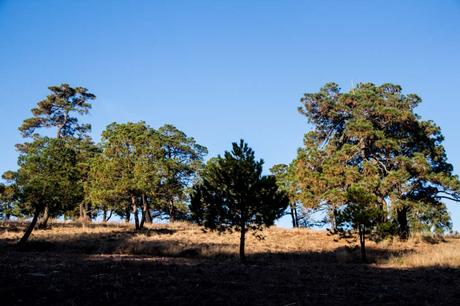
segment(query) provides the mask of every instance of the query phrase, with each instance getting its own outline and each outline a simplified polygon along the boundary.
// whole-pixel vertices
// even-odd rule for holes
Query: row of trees
[[[19,152],[18,171],[7,171],[3,176],[5,183],[0,185],[0,218],[32,216],[32,220],[21,241],[26,241],[35,226],[46,227],[48,218],[62,216],[88,222],[99,216],[107,222],[114,213],[129,222],[132,215],[137,230],[156,217],[194,221],[209,229],[221,231],[236,230],[241,233],[240,256],[244,261],[245,234],[249,230],[257,231],[270,225],[286,211],[291,215],[293,227],[308,226],[329,223],[331,233],[349,237],[356,233],[365,260],[365,238],[382,239],[391,235],[406,240],[411,231],[431,230],[442,232],[451,228],[451,221],[442,199],[460,200],[460,183],[447,159],[440,128],[431,121],[424,121],[413,111],[422,100],[414,94],[404,95],[400,86],[389,84],[378,85],[362,83],[348,92],[342,92],[336,83],[328,83],[319,92],[304,94],[299,110],[315,128],[304,137],[304,145],[290,165],[275,165],[268,176],[262,174],[262,160],[257,161],[252,150],[244,142],[234,143],[231,151],[202,163],[207,150],[174,126],[168,125],[155,129],[143,122],[108,125],[99,144],[95,144],[89,136],[90,124],[80,124],[79,119],[88,112],[95,97],[84,88],[73,88],[66,84],[50,87],[51,94],[32,110],[33,116],[25,120],[19,129],[27,141],[17,146]],[[317,211],[326,214],[324,221],[311,219]],[[37,133],[54,129],[56,137],[49,137],[50,132]]]
[[[103,133],[101,142],[97,145],[93,142],[88,133],[92,127],[88,124],[81,124],[78,119],[87,114],[95,97],[84,88],[63,85],[50,87],[51,94],[41,101],[32,110],[32,117],[25,120],[19,128],[26,141],[17,145],[19,154],[17,171],[8,171],[2,175],[7,184],[0,184],[1,197],[0,216],[8,220],[11,216],[20,218],[32,216],[32,221],[21,241],[25,242],[35,226],[46,228],[49,217],[60,217],[78,219],[86,223],[100,216],[105,221],[109,220],[112,214],[116,214],[128,221],[133,214],[136,229],[142,228],[144,222],[152,222],[153,217],[165,217],[172,220],[187,218],[186,200],[192,183],[203,164],[203,158],[207,150],[193,139],[172,125],[165,125],[156,130],[149,126],[144,122],[120,124],[116,123],[110,124]],[[56,132],[55,137],[50,137],[52,129]]]

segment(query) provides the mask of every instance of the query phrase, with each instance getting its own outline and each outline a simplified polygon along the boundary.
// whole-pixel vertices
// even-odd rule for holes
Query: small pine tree
[[[239,253],[241,262],[245,262],[245,235],[248,230],[257,231],[274,224],[275,220],[281,216],[289,204],[289,200],[286,194],[278,189],[275,177],[262,175],[263,160],[256,161],[254,152],[242,139],[239,144],[234,143],[232,152],[225,151],[224,157],[219,156],[208,162],[201,176],[201,181],[194,186],[191,201],[191,209],[194,220],[208,229],[222,232],[235,230],[240,232],[240,248]]]

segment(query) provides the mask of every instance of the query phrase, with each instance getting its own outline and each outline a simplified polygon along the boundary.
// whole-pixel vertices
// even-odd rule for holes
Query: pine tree
[[[81,147],[85,143],[91,142],[87,134],[91,129],[91,124],[80,124],[77,115],[84,115],[88,113],[91,108],[90,100],[97,98],[85,88],[81,87],[72,87],[67,84],[62,84],[58,86],[50,86],[49,89],[52,93],[42,100],[37,103],[37,106],[32,109],[32,117],[25,119],[19,129],[23,137],[28,138],[32,138],[33,143],[27,142],[16,145],[19,152],[26,154],[30,147],[36,145],[34,142],[40,142],[43,135],[38,134],[36,129],[55,129],[57,139],[62,139],[69,143],[72,143]],[[46,228],[50,213],[49,207],[45,203],[39,227]],[[82,184],[86,174],[82,172]],[[86,154],[81,154],[82,159]],[[85,213],[81,210],[81,216]],[[86,162],[81,160],[82,163]]]
[[[188,198],[188,193],[190,185],[197,176],[198,171],[203,168],[203,158],[207,153],[207,148],[197,143],[193,137],[190,137],[172,125],[166,124],[158,129],[158,133],[160,138],[160,143],[163,154],[162,161],[162,165],[164,172],[164,179],[161,184],[159,192],[161,198],[159,202],[160,209],[168,215],[170,221],[186,218],[188,212],[188,208],[185,204]]]
[[[56,128],[56,137],[59,138],[78,135],[84,135],[91,130],[90,124],[79,124],[77,117],[72,114],[76,113],[82,115],[87,114],[91,106],[90,100],[94,100],[96,98],[94,94],[88,92],[87,88],[79,87],[74,88],[66,84],[62,84],[58,86],[50,86],[49,89],[52,93],[38,103],[36,107],[31,110],[33,115],[32,117],[25,120],[19,128],[22,135],[27,138],[34,136],[36,129],[43,128]]]
[[[415,94],[404,95],[400,86],[391,84],[376,85],[369,83],[364,83],[343,94],[336,83],[328,83],[319,92],[305,94],[301,100],[302,106],[299,110],[315,128],[305,136],[305,146],[299,152],[296,162],[296,177],[300,191],[299,197],[309,205],[328,205],[331,219],[335,224],[338,216],[342,223],[344,217],[337,214],[344,211],[353,222],[362,223],[361,218],[352,218],[350,212],[362,216],[366,216],[365,210],[374,211],[366,208],[377,206],[380,212],[376,221],[371,223],[374,231],[383,234],[398,234],[402,240],[408,237],[410,227],[414,228],[418,226],[433,227],[441,231],[451,226],[445,206],[441,200],[446,197],[455,200],[459,200],[460,184],[457,176],[452,174],[453,166],[448,163],[440,128],[431,121],[424,121],[415,112],[415,108],[422,100]],[[356,201],[356,192],[352,192],[356,186],[360,186],[360,190],[367,195],[362,197],[373,201]],[[348,206],[353,207],[345,211]]]
[[[19,169],[17,173],[16,183],[18,189],[19,201],[22,209],[28,211],[33,214],[33,218],[20,241],[21,244],[25,243],[28,239],[37,222],[39,215],[47,208],[52,216],[57,216],[72,208],[81,201],[82,191],[79,183],[80,177],[76,166],[77,162],[77,154],[74,149],[66,141],[62,139],[44,137],[35,140],[28,148],[27,152],[22,152],[18,161]]]
[[[194,220],[208,229],[222,232],[235,230],[240,232],[240,260],[245,263],[245,235],[250,230],[256,232],[274,224],[275,220],[281,216],[288,205],[289,200],[286,194],[278,189],[275,177],[262,175],[263,160],[256,161],[254,152],[242,139],[239,144],[234,142],[232,152],[225,151],[224,157],[219,156],[208,162],[201,176],[201,181],[194,186],[191,201],[191,209]]]

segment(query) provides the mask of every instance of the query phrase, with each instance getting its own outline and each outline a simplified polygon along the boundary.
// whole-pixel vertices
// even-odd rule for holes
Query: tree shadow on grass
[[[235,260],[223,260],[209,257],[185,258],[174,257],[98,255],[94,254],[36,253],[17,252],[1,257],[0,276],[0,294],[5,305],[22,304],[45,305],[121,305],[142,304],[165,305],[395,305],[457,305],[460,301],[460,273],[458,269],[431,268],[415,269],[394,269],[354,263],[344,264],[322,259],[328,257],[329,253],[315,252],[300,254],[272,254],[269,262],[267,257],[251,256],[249,263],[244,265]]]
[[[130,229],[125,229],[114,232],[87,232],[64,234],[60,234],[58,240],[55,236],[51,237],[35,238],[20,246],[16,244],[16,240],[0,241],[1,253],[10,251],[28,253],[36,253],[63,254],[68,253],[89,255],[94,254],[141,255],[160,257],[178,257],[204,259],[212,259],[229,260],[238,262],[238,243],[200,243],[184,240],[176,240],[172,234],[177,230],[169,229],[148,228],[141,231],[137,231]],[[338,263],[357,263],[361,261],[359,249],[344,247],[339,247],[328,251],[318,252],[295,252],[247,251],[247,258],[249,263],[264,265],[283,264],[291,262]],[[411,252],[411,250],[404,250],[392,251],[383,249],[367,248],[369,263],[394,257],[399,257]]]
[[[47,235],[35,237],[22,246],[18,246],[15,239],[0,239],[0,253],[9,251],[28,252],[68,253],[83,254],[109,254],[142,255],[169,257],[180,257],[189,258],[233,260],[238,262],[238,245],[234,243],[196,243],[185,239],[175,240],[173,234],[184,229],[179,227],[175,228],[149,226],[141,230],[135,230],[130,227],[118,224],[90,224],[84,226],[90,228],[103,228],[110,227],[115,231],[61,231],[48,236]],[[261,265],[282,264],[289,262],[347,263],[356,263],[361,262],[359,248],[341,247],[322,252],[275,252],[269,251],[247,252],[248,261]],[[410,249],[402,250],[393,250],[367,247],[369,263],[403,256],[414,251]],[[75,229],[75,224],[58,223],[53,225],[54,228],[68,228]],[[17,225],[7,224],[7,231],[20,229],[26,225],[17,222]]]
[[[359,263],[359,251],[344,247],[322,252],[269,252],[249,253],[247,265],[239,264],[236,244],[208,243],[193,244],[173,239],[167,231],[145,231],[140,233],[126,228],[113,233],[95,232],[68,235],[52,241],[34,240],[21,249],[9,242],[3,244],[8,247],[0,252],[0,291],[2,305],[118,305],[141,304],[168,305],[369,305],[460,305],[460,270],[435,267],[407,269],[383,268],[373,264],[369,265]],[[369,248],[369,258],[383,258],[402,255],[400,251],[396,252]],[[159,236],[159,240],[142,240],[155,235]],[[340,258],[345,253],[347,260]]]

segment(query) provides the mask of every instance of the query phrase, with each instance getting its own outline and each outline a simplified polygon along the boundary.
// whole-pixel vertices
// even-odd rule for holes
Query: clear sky
[[[460,127],[460,0],[404,1],[375,0],[259,1],[189,1],[39,0],[0,0],[0,135],[2,140],[0,154],[0,172],[16,168],[17,153],[13,145],[21,141],[17,128],[36,103],[48,94],[47,87],[65,82],[73,86],[84,86],[97,95],[90,115],[85,119],[93,125],[93,135],[96,141],[106,125],[113,121],[122,122],[144,120],[155,128],[170,122],[209,148],[210,157],[228,150],[232,141],[244,138],[266,162],[266,168],[277,163],[288,163],[293,159],[305,133],[310,128],[296,110],[302,93],[317,91],[325,82],[338,82],[345,91],[358,82],[391,83],[400,84],[406,93],[417,93],[425,100],[417,110],[424,119],[432,119],[443,129],[449,159],[458,175],[460,167],[460,145],[457,138]],[[455,230],[460,230],[460,204],[450,204]]]

